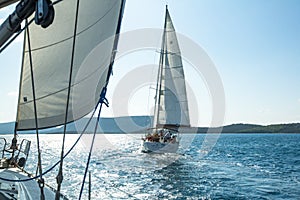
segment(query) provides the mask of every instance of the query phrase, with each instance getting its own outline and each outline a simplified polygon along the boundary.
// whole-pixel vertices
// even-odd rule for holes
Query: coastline
[[[237,124],[226,125],[221,127],[198,127],[180,128],[180,132],[182,133],[209,134],[214,133],[231,134],[235,133],[240,134],[256,134],[279,133],[300,133],[300,123],[275,124],[267,125],[249,124],[239,123]],[[122,134],[126,133],[131,134],[141,134],[146,133],[147,128],[151,125],[152,117],[146,116],[133,116],[131,117],[101,118],[99,125],[98,134]],[[67,134],[78,134],[83,130],[86,123],[88,119],[83,117],[77,124],[71,123],[67,125]],[[13,134],[14,130],[15,122],[10,122],[6,123],[0,123],[0,134]],[[63,127],[54,128],[41,130],[40,129],[39,133],[44,134],[61,134],[63,131]],[[23,134],[35,134],[35,130],[31,131],[23,131],[19,133]],[[91,134],[95,130],[88,129],[86,134]],[[91,124],[97,123],[97,119],[92,119]]]

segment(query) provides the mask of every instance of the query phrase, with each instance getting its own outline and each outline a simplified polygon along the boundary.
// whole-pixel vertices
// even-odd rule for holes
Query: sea
[[[181,199],[185,200],[212,199],[300,199],[300,134],[185,134],[181,136],[181,145],[177,154],[146,154],[140,152],[141,134],[97,134],[95,140],[82,195],[82,199],[88,199],[88,188],[91,187],[90,193],[91,199],[150,199]],[[70,199],[78,199],[84,176],[87,160],[90,150],[92,135],[83,135],[77,144],[64,160],[62,192]],[[43,171],[45,172],[53,166],[60,158],[62,140],[63,136],[58,134],[39,134]],[[35,174],[37,166],[37,160],[36,135],[30,134],[25,136],[20,134],[18,140],[25,138],[32,141],[31,150],[25,169]],[[44,175],[46,183],[56,189],[56,179],[58,166]],[[76,134],[66,134],[64,152],[66,154],[80,136]],[[1,135],[9,141],[11,136]]]

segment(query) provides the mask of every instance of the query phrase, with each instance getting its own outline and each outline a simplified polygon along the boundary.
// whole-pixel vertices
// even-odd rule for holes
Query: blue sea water
[[[92,199],[300,199],[300,134],[222,134],[209,137],[205,134],[194,135],[190,134],[183,135],[182,141],[188,143],[180,148],[179,153],[174,155],[145,154],[139,152],[141,135],[133,134],[106,134],[97,136],[89,169],[92,176]],[[62,190],[70,199],[78,199],[79,194],[90,143],[91,135],[85,135],[76,147],[64,161],[64,178]],[[59,158],[62,135],[40,135],[42,150],[43,169],[47,171]],[[26,169],[35,173],[36,167],[36,154],[35,135],[26,135],[27,139],[33,140],[32,151]],[[46,183],[56,188],[57,166],[55,170],[45,175]],[[79,135],[67,135],[66,152],[72,145]],[[87,191],[85,189],[83,199],[87,199]],[[20,139],[26,137],[20,135]],[[88,179],[85,186],[88,187]]]

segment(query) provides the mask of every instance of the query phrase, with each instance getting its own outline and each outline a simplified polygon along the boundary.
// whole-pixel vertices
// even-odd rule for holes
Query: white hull
[[[178,149],[179,145],[179,142],[171,143],[154,142],[146,141],[142,141],[142,147],[141,151],[145,153],[176,153]]]
[[[38,184],[37,181],[33,180],[22,182],[9,182],[1,180],[0,181],[0,199],[3,200],[15,199],[22,200],[36,200],[40,199],[40,189]],[[0,169],[0,177],[8,179],[16,179],[14,180],[29,179],[28,175],[23,172],[17,168],[8,168],[4,169]],[[44,188],[45,200],[51,200],[55,199],[55,192],[53,191],[49,188],[45,186]]]

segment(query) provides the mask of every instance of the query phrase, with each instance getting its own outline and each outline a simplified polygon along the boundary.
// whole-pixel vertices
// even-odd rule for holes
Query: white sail
[[[158,80],[157,89],[155,110],[154,117],[154,127],[169,127],[186,126],[190,126],[189,113],[188,108],[188,104],[186,92],[185,80],[182,62],[181,55],[174,27],[167,8],[166,8],[166,13],[165,24],[162,42],[162,50],[160,59],[160,63],[158,75]]]
[[[38,128],[46,128],[64,124],[68,94],[69,76],[72,67],[71,89],[67,122],[71,122],[84,116],[93,110],[98,101],[102,89],[106,84],[109,72],[109,67],[114,57],[116,45],[118,38],[115,34],[119,31],[123,8],[125,1],[119,0],[83,0],[79,1],[78,18],[76,17],[77,0],[64,0],[54,5],[55,13],[54,23],[46,29],[32,23],[25,35],[25,40],[22,67],[17,116],[17,130],[36,129],[35,121],[30,66],[29,41],[30,42],[37,109]],[[85,60],[96,46],[99,53],[90,60]],[[76,37],[74,41],[74,30],[77,25]],[[74,44],[74,54],[71,52]],[[75,25],[76,18],[79,20]]]

